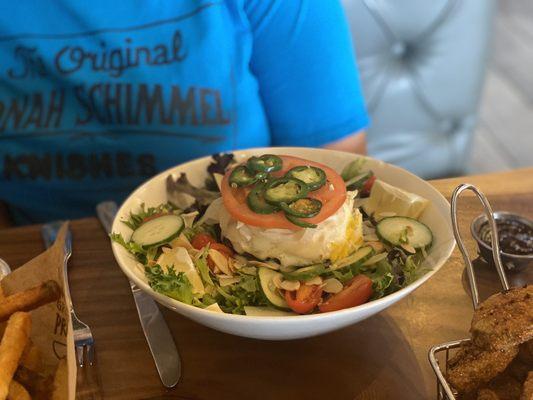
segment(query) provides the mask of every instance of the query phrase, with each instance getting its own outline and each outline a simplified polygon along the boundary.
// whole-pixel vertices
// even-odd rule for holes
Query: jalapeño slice
[[[306,183],[310,191],[316,190],[323,186],[326,182],[326,176],[325,172],[321,169],[317,167],[311,166],[298,166],[293,168],[286,173],[286,177],[298,179]]]
[[[275,155],[267,154],[258,157],[254,156],[249,159],[247,163],[248,168],[254,171],[259,172],[264,172],[268,173],[280,170],[282,167],[282,162],[281,158]]]
[[[302,198],[288,204],[286,203],[280,203],[280,206],[286,214],[289,214],[301,218],[310,218],[318,215],[322,207],[322,204],[319,200],[310,198]]]
[[[315,228],[318,226],[315,224],[313,224],[303,221],[296,217],[292,215],[285,213],[285,216],[287,219],[289,221],[295,225],[296,225],[303,228]]]
[[[290,203],[306,196],[308,192],[307,186],[304,182],[297,179],[283,177],[285,178],[276,179],[268,183],[265,189],[264,196],[266,201],[274,204],[285,203]]]
[[[261,177],[259,177],[248,169],[246,166],[242,165],[235,168],[230,175],[229,182],[230,186],[235,187],[242,187],[250,185],[256,182]]]
[[[279,209],[277,206],[267,203],[264,197],[264,185],[258,184],[251,190],[247,197],[247,203],[249,208],[256,213],[261,214],[270,214],[279,211]]]

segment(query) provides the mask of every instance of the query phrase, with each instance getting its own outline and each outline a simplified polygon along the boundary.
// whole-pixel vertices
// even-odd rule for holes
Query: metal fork
[[[73,328],[73,332],[77,361],[80,368],[88,364],[93,366],[94,360],[94,341],[92,333],[88,325],[81,321],[75,313],[71,297],[68,278],[68,262],[72,254],[72,237],[69,227],[67,229],[64,246],[63,274],[66,296],[65,300],[70,311]],[[56,221],[43,225],[41,233],[47,249],[55,242],[58,233],[64,221]]]

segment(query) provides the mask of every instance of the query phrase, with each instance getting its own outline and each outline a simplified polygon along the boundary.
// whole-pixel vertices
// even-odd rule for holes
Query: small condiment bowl
[[[483,241],[481,237],[481,230],[485,223],[487,223],[487,219],[485,215],[481,214],[473,220],[470,227],[472,236],[474,237],[478,245],[480,256],[487,262],[492,263],[493,258],[492,253],[492,247]],[[500,251],[502,261],[505,266],[510,270],[526,266],[533,261],[533,253],[525,255],[512,254]],[[522,216],[508,212],[502,211],[493,213],[496,222],[504,220],[511,220],[520,222],[533,228],[533,221],[530,220]]]

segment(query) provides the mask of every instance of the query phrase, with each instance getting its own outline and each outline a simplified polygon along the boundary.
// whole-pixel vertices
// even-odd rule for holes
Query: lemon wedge
[[[378,220],[388,216],[400,216],[418,219],[429,203],[428,200],[416,194],[405,191],[399,188],[386,183],[378,179],[373,184],[368,200],[364,205],[364,209],[367,214],[374,214],[374,217]]]

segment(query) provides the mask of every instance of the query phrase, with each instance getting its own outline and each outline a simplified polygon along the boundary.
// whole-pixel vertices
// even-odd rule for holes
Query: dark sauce
[[[533,228],[530,226],[518,220],[496,220],[500,246],[500,250],[505,253],[517,255],[533,255]],[[487,245],[491,246],[491,234],[488,222],[487,222],[480,228],[480,237]]]

